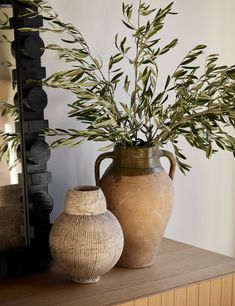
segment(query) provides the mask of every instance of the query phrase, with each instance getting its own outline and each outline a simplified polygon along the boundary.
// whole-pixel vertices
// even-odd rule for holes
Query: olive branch
[[[59,147],[65,145],[76,146],[87,140],[112,142],[100,150],[106,150],[115,145],[128,146],[146,146],[172,144],[180,170],[184,172],[190,169],[179,145],[179,139],[183,137],[192,146],[206,152],[208,158],[219,149],[231,151],[235,156],[235,139],[228,130],[228,126],[234,128],[235,124],[235,65],[230,67],[218,65],[218,54],[211,54],[206,57],[202,73],[196,61],[204,54],[205,45],[199,45],[188,52],[172,74],[167,76],[164,87],[160,89],[158,64],[161,56],[164,56],[177,45],[177,38],[164,44],[159,34],[163,27],[168,16],[177,14],[173,11],[173,2],[158,10],[140,0],[136,8],[133,4],[122,4],[123,24],[130,33],[130,36],[120,38],[117,33],[114,41],[117,51],[114,55],[110,56],[107,68],[100,59],[94,56],[81,32],[72,23],[65,23],[60,20],[58,15],[46,1],[36,0],[20,0],[28,6],[23,16],[34,18],[40,14],[46,22],[46,26],[41,28],[41,32],[51,31],[62,35],[61,44],[49,44],[45,49],[49,51],[56,52],[61,60],[68,64],[68,69],[54,73],[41,83],[45,86],[68,90],[74,93],[75,101],[69,105],[70,109],[68,115],[86,124],[84,129],[70,129],[52,128],[45,130],[44,134],[57,137],[50,147]],[[115,92],[118,87],[123,88],[127,98],[125,102],[119,100]],[[39,29],[22,28],[21,31],[34,31]],[[128,67],[131,73],[125,74],[123,67]]]

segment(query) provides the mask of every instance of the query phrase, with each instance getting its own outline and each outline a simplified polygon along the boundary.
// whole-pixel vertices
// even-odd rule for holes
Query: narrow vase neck
[[[65,213],[73,215],[94,215],[98,214],[105,213],[107,209],[106,206],[106,201],[104,195],[102,191],[99,187],[91,186],[82,186],[78,187],[70,188],[66,196],[65,203]]]
[[[160,166],[159,155],[159,148],[158,146],[146,147],[125,147],[116,146],[114,150],[114,164],[115,166],[132,168],[153,168],[158,167]]]

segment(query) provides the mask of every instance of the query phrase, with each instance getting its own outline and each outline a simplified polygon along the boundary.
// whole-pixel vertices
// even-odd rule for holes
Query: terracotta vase
[[[53,225],[50,235],[50,246],[53,258],[58,265],[63,270],[72,276],[72,281],[80,283],[92,283],[98,281],[101,275],[110,270],[116,263],[120,257],[123,249],[123,234],[120,225],[115,217],[111,212],[107,210],[104,194],[100,188],[91,186],[82,186],[80,187],[72,188],[68,191],[65,202],[65,209]]]
[[[173,178],[176,164],[174,156],[169,151],[161,150],[157,147],[124,147],[116,146],[113,152],[103,153],[97,158],[95,166],[96,183],[104,192],[109,210],[116,216],[120,223],[124,234],[124,249],[118,265],[122,267],[133,268],[140,268],[152,265],[154,263],[156,255],[158,249],[168,222],[172,210],[173,198]],[[113,161],[100,180],[100,162],[106,158],[112,158]],[[170,170],[168,175],[162,167],[159,159],[164,156],[170,160]]]
[[[18,248],[24,246],[24,237],[21,235],[20,228],[23,223],[23,215],[20,209],[20,198],[22,193],[22,189],[20,185],[16,184],[12,185],[0,186],[0,251],[6,250],[10,248]]]

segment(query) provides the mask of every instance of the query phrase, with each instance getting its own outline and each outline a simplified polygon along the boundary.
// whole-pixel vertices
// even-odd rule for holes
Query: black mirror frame
[[[13,16],[10,20],[10,26],[14,31],[14,41],[12,44],[12,52],[16,61],[16,68],[12,74],[13,83],[18,90],[13,101],[19,112],[19,121],[16,125],[16,132],[20,134],[21,145],[17,156],[21,159],[22,173],[19,177],[19,180],[22,185],[22,211],[24,218],[24,223],[20,229],[25,240],[25,247],[18,249],[12,249],[0,252],[0,278],[9,275],[23,275],[30,272],[47,270],[51,265],[51,259],[49,245],[49,235],[51,227],[49,217],[53,207],[53,201],[48,192],[48,184],[51,183],[51,173],[47,171],[47,162],[50,157],[50,152],[49,147],[45,141],[44,137],[40,136],[38,132],[42,129],[48,127],[48,120],[44,120],[44,109],[47,103],[47,96],[40,85],[31,85],[26,81],[30,79],[41,80],[46,76],[45,68],[41,66],[41,57],[44,45],[42,40],[39,35],[39,31],[33,32],[21,32],[18,28],[27,27],[40,28],[43,24],[43,20],[39,16],[35,18],[19,17],[26,9],[28,5],[16,0],[0,0],[0,6],[10,6],[13,10]]]

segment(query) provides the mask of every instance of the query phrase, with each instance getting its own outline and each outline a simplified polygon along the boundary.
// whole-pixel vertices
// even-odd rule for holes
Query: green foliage
[[[3,116],[10,115],[13,119],[14,117],[14,121],[18,121],[19,120],[18,116],[19,114],[17,108],[13,105],[6,102],[1,102],[0,100],[0,115]]]
[[[14,161],[11,160],[11,156],[12,152],[16,152],[20,144],[20,138],[18,133],[6,133],[2,131],[0,131],[1,142],[0,143],[0,162],[3,158],[6,160],[10,170],[15,167],[18,161],[17,157]]]
[[[20,138],[19,134],[15,133],[6,133],[0,130],[0,162],[3,158],[6,160],[10,170],[15,167],[18,161],[17,159],[12,161],[11,157],[13,152],[15,153],[18,147],[20,142]],[[0,43],[7,43],[7,44],[11,43],[7,35],[7,31],[5,30],[10,30],[9,21],[9,17],[5,11],[0,10]],[[14,121],[18,121],[18,111],[15,106],[3,101],[0,101],[0,116],[7,116],[13,117]],[[13,64],[6,60],[3,60],[0,55],[0,66],[4,66],[10,68],[14,66]]]
[[[33,18],[41,14],[46,22],[46,26],[41,31],[51,31],[62,35],[61,44],[50,44],[45,49],[49,51],[56,52],[61,60],[69,65],[69,70],[57,71],[42,82],[46,86],[65,89],[73,92],[76,97],[75,101],[70,105],[69,117],[73,117],[86,124],[85,129],[49,129],[45,131],[46,135],[59,137],[52,143],[52,147],[57,147],[65,145],[75,146],[86,140],[101,141],[110,141],[112,146],[116,144],[124,146],[151,145],[164,145],[171,142],[175,152],[180,170],[184,172],[190,169],[180,148],[178,142],[180,137],[185,138],[190,145],[204,151],[208,158],[216,152],[216,148],[230,151],[235,155],[235,138],[228,133],[227,127],[235,127],[235,66],[218,66],[218,54],[207,55],[204,70],[200,76],[197,61],[204,52],[206,46],[198,45],[188,53],[172,74],[168,76],[163,89],[159,88],[159,77],[158,62],[160,57],[165,55],[177,45],[178,39],[163,44],[159,35],[168,15],[177,14],[172,11],[173,2],[161,9],[153,8],[141,0],[136,8],[133,4],[122,4],[123,24],[130,33],[130,37],[121,37],[117,34],[114,42],[117,50],[116,54],[110,56],[108,67],[103,64],[101,60],[94,57],[85,39],[79,30],[73,24],[62,22],[51,6],[45,0],[20,0],[32,6],[25,14]],[[119,101],[115,94],[118,87],[122,87],[127,97],[126,102]],[[126,75],[124,68],[129,64],[131,73]],[[169,96],[171,97],[174,92],[175,100],[169,104]],[[32,31],[37,29],[22,28],[21,31]]]
[[[17,151],[17,149],[20,143],[20,135],[17,133],[4,133],[6,132],[0,130],[0,160],[5,159],[8,165],[10,170],[14,167],[15,167],[18,161],[17,158],[13,161],[10,159],[12,153]],[[0,116],[4,116],[8,115],[12,117],[16,121],[18,121],[18,110],[12,105],[5,102],[0,102]]]

